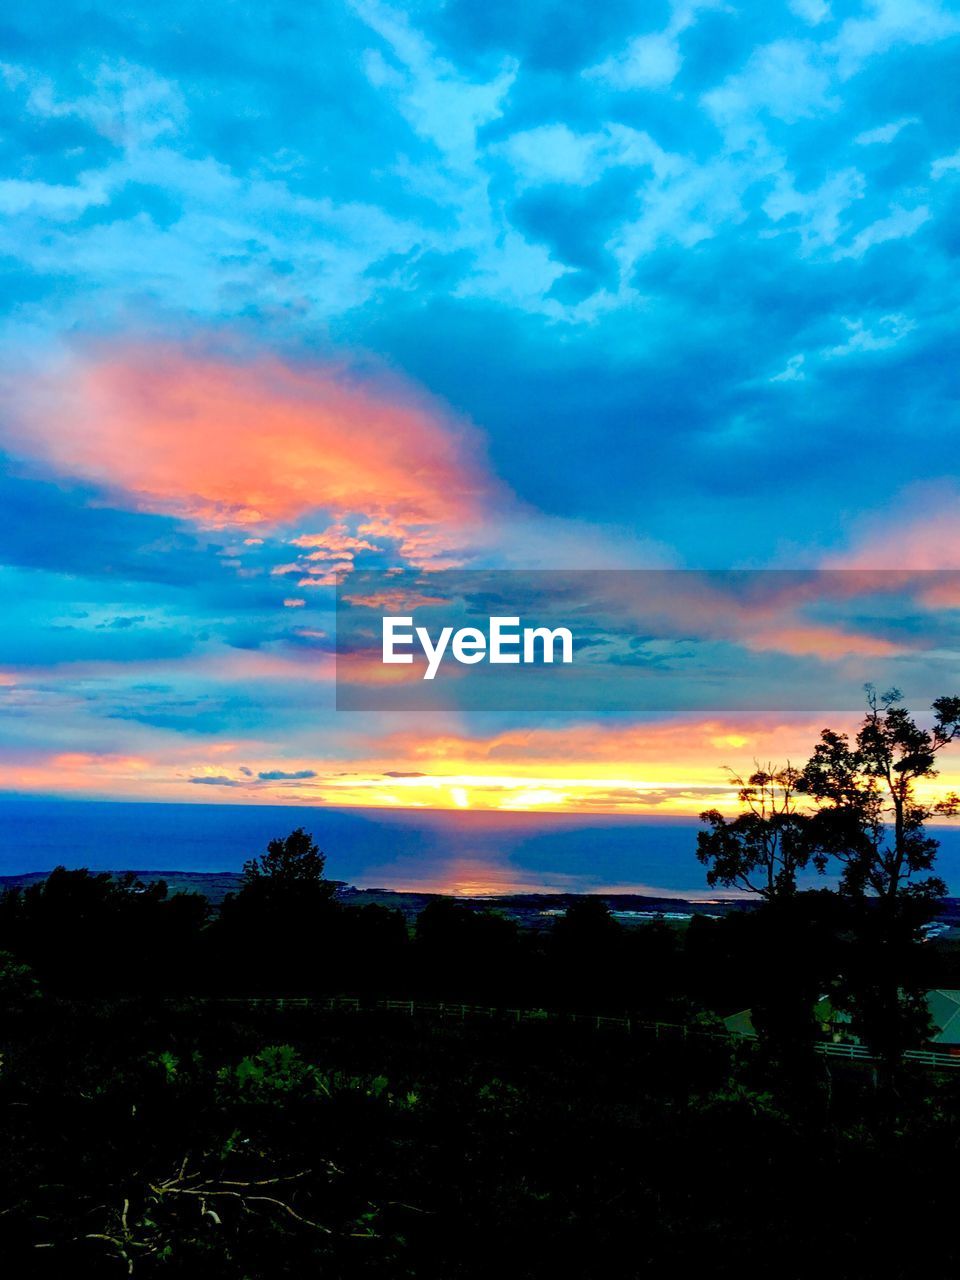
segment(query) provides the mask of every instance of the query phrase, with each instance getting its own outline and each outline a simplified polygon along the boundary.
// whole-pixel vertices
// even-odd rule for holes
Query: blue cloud
[[[316,771],[310,770],[299,770],[290,772],[286,772],[281,770],[272,770],[258,773],[257,777],[261,781],[273,781],[304,780],[317,777]]]
[[[291,3],[236,9],[228,22],[192,3],[66,6],[48,1],[6,15],[0,97],[0,328],[5,376],[16,382],[77,338],[140,329],[187,339],[197,331],[240,332],[248,345],[307,360],[384,361],[473,423],[486,440],[492,473],[539,518],[602,533],[607,547],[652,538],[684,564],[808,562],[845,547],[857,518],[909,504],[916,492],[956,492],[954,358],[960,177],[960,19],[949,5],[806,1],[739,7],[699,0],[636,4],[454,2],[418,8],[364,0],[310,7]],[[0,662],[22,668],[98,663],[131,670],[106,692],[69,684],[77,715],[175,735],[285,729],[330,709],[318,688],[270,688],[242,673],[215,691],[187,665],[246,655],[302,661],[330,652],[329,593],[284,611],[283,599],[301,599],[283,529],[238,554],[234,535],[123,507],[117,496],[21,466],[13,441],[0,483],[0,548],[8,603]],[[142,679],[146,664],[185,666],[158,686]],[[383,561],[397,555],[397,543],[381,539]]]

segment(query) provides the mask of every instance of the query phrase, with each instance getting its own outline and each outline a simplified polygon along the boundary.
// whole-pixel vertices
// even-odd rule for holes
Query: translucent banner
[[[695,571],[679,570],[471,570],[357,570],[342,578],[337,589],[337,707],[341,710],[476,710],[590,714],[732,709],[849,709],[861,706],[863,683],[901,688],[911,699],[960,691],[960,571],[830,570]]]

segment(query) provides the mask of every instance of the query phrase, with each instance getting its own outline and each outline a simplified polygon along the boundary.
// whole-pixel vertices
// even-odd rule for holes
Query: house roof
[[[931,1039],[931,1043],[944,1044],[960,1044],[960,990],[952,989],[935,989],[927,992],[927,1002],[931,1020],[938,1029]]]
[[[755,1036],[755,1030],[752,1019],[751,1009],[744,1009],[723,1018],[722,1022],[729,1035]]]
[[[933,989],[926,992],[927,1006],[931,1020],[936,1030],[927,1042],[933,1044],[960,1044],[960,989]],[[722,1019],[723,1023],[729,1034],[752,1036],[756,1034],[751,1009],[743,1009]],[[813,1008],[817,1022],[833,1024],[850,1024],[850,1015],[834,1008],[829,998],[824,998]]]

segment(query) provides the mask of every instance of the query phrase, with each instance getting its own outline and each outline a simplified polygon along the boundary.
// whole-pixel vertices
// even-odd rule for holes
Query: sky
[[[897,619],[861,611],[852,626],[811,615],[810,595],[786,601],[786,620],[737,612],[733,640],[754,659],[743,675],[755,696],[656,707],[577,700],[490,711],[454,706],[421,714],[335,710],[333,581],[368,568],[413,570],[953,570],[959,537],[955,339],[960,181],[960,7],[930,0],[607,3],[210,4],[40,3],[7,10],[0,29],[0,790],[162,800],[683,814],[732,800],[724,765],[806,757],[825,718],[816,701],[767,698],[774,657],[801,663],[807,688],[850,689],[833,723],[852,723],[864,680],[899,681],[912,699],[955,672],[950,592]],[[681,609],[687,630],[718,614]]]

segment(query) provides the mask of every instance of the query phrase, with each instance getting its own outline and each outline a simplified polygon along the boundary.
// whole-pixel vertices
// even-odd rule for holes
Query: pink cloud
[[[418,609],[449,604],[448,598],[443,596],[434,596],[412,589],[397,587],[372,591],[366,594],[343,595],[343,602],[387,614],[400,614]]]
[[[557,727],[517,728],[490,735],[415,730],[391,734],[382,740],[383,758],[416,763],[422,769],[426,760],[438,767],[466,762],[504,765],[559,765],[566,769],[578,769],[587,763],[648,765],[670,763],[680,767],[708,760],[718,767],[756,756],[775,759],[806,758],[823,726],[819,717],[746,714],[701,719],[675,718],[637,724],[613,725],[600,722],[583,722]],[[833,714],[827,718],[842,730],[855,727],[858,717]]]
[[[461,543],[500,494],[483,461],[475,434],[425,397],[397,384],[363,382],[331,366],[296,365],[265,357],[241,361],[170,343],[103,343],[14,392],[17,423],[8,433],[7,445],[58,472],[106,487],[140,509],[188,518],[208,527],[265,528],[302,521],[318,510],[333,514],[334,524],[320,533],[305,532],[294,540],[298,547],[349,560],[375,536],[399,540],[402,554],[416,563],[434,563]],[[348,515],[363,522],[354,535],[342,522]]]
[[[858,528],[850,548],[826,560],[827,567],[882,570],[892,572],[960,569],[960,506],[957,492],[949,481],[937,481],[907,489],[882,514],[866,521]]]
[[[375,551],[379,549],[375,544],[364,538],[359,538],[351,534],[345,524],[340,522],[319,533],[299,536],[291,540],[292,545],[302,548],[312,548],[308,559],[337,558],[344,554],[352,555],[358,550],[368,550]]]
[[[875,635],[850,633],[839,627],[805,624],[788,624],[781,627],[770,627],[753,636],[746,637],[744,643],[748,649],[759,652],[771,651],[800,656],[810,656],[831,660],[850,656],[871,657],[891,657],[905,652],[906,646]]]

